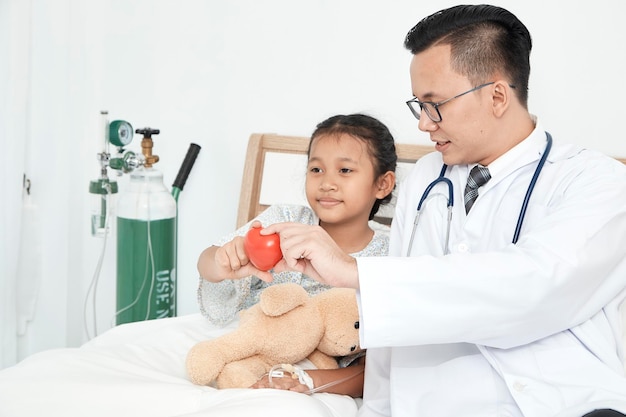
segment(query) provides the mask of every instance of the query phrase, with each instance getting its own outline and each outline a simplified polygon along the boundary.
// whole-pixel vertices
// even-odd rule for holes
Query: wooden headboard
[[[287,136],[268,133],[264,134],[252,134],[249,139],[240,194],[237,222],[237,229],[255,217],[272,204],[288,203],[307,204],[304,195],[304,186],[305,168],[307,164],[306,157],[309,141],[308,137]],[[434,151],[434,146],[396,143],[396,148],[398,155],[397,177],[399,182],[416,160],[428,153]],[[382,206],[375,220],[388,225],[393,214],[393,201],[391,205]],[[626,164],[626,158],[615,158],[622,162]],[[273,184],[273,188],[268,188],[268,184]]]

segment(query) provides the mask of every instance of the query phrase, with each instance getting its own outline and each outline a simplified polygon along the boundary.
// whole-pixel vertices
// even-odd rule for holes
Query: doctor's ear
[[[396,178],[395,173],[391,171],[387,171],[387,172],[378,177],[377,184],[376,183],[378,190],[375,196],[379,199],[382,199],[391,193],[395,187]]]
[[[514,93],[511,86],[505,81],[500,80],[494,83],[492,96],[493,110],[495,116],[498,117],[502,116],[511,103]]]

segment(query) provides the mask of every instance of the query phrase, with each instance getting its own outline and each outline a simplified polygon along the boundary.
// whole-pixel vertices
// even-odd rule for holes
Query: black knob
[[[144,127],[146,128],[140,128],[136,129],[135,133],[140,134],[141,134],[146,138],[151,138],[152,135],[155,135],[160,133],[160,129],[152,129],[148,127]]]

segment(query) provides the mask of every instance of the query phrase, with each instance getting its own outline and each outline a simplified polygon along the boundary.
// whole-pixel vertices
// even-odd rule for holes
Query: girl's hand
[[[220,247],[212,247],[208,248],[202,253],[198,262],[198,269],[201,276],[209,281],[218,282],[227,279],[238,279],[252,275],[254,275],[263,280],[269,282],[273,280],[271,273],[258,270],[250,261],[244,249],[244,237],[237,236],[229,242]],[[251,227],[261,227],[260,222],[254,221]]]
[[[260,231],[264,235],[274,233],[279,233],[283,258],[273,269],[277,271],[290,270],[296,270],[322,283],[337,287],[358,288],[358,271],[356,261],[353,257],[343,252],[326,231],[319,226],[306,225],[298,223],[276,223]]]
[[[272,388],[276,389],[287,390],[304,393],[308,392],[309,388],[305,385],[300,383],[297,378],[293,378],[288,374],[283,377],[272,377],[272,383],[270,386],[269,376],[265,375],[249,388]]]
[[[247,255],[244,250],[244,238],[240,236],[236,236],[231,241],[226,243],[222,246],[217,248],[214,254],[215,265],[217,274],[223,278],[234,279],[244,277],[252,274],[252,266]]]

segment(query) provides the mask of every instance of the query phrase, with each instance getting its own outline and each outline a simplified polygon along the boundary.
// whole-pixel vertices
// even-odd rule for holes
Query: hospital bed
[[[350,417],[356,414],[359,401],[347,396],[319,393],[310,396],[287,391],[242,389],[217,390],[211,387],[194,385],[188,380],[185,369],[185,359],[188,351],[197,342],[219,336],[235,328],[235,321],[224,328],[213,326],[198,313],[179,317],[130,323],[114,327],[77,348],[54,349],[34,354],[12,367],[0,371],[0,416],[19,417],[35,416],[58,417],[88,416],[93,417],[157,417],[192,416],[235,417],[255,415],[329,417]],[[305,204],[304,183],[308,138],[267,134],[252,134],[249,139],[242,182],[236,227],[243,225],[271,204]],[[401,162],[398,172],[406,172],[415,160],[434,148],[414,145],[397,145]],[[371,224],[384,230],[390,222],[392,210],[388,209]],[[198,277],[183,277],[194,281]]]
[[[346,396],[322,393],[307,395],[277,390],[232,389],[222,390],[192,384],[187,378],[184,365],[187,352],[197,342],[221,335],[237,327],[235,322],[222,329],[213,326],[198,313],[179,317],[124,324],[111,329],[80,347],[49,350],[32,355],[13,367],[0,371],[0,416],[21,417],[29,416],[64,417],[82,416],[97,417],[160,417],[187,416],[237,417],[255,415],[322,417],[350,417],[356,414],[360,401]],[[303,186],[308,138],[254,133],[249,139],[236,226],[242,225],[273,203],[305,203]],[[399,163],[398,176],[400,181],[415,160],[434,149],[427,146],[398,144]],[[392,208],[386,208],[372,225],[384,229],[390,223]],[[196,280],[196,276],[183,278]]]

